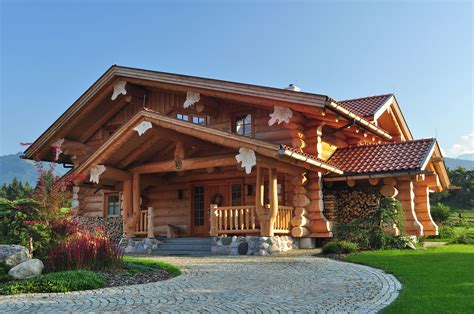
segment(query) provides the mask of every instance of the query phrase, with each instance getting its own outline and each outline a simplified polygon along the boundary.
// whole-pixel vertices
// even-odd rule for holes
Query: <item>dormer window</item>
[[[234,121],[234,129],[235,133],[246,136],[251,137],[253,136],[252,119],[252,114],[248,113],[244,114],[240,114],[235,116]]]

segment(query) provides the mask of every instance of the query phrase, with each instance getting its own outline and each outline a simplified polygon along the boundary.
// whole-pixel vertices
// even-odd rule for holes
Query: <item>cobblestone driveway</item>
[[[124,287],[108,288],[90,291],[61,294],[41,294],[0,297],[0,312],[93,312],[112,311],[135,312],[248,312],[256,313],[267,312],[300,312],[337,311],[374,312],[386,306],[397,297],[400,284],[393,276],[369,267],[313,257],[291,256],[279,257],[210,257],[202,258],[180,257],[167,257],[159,259],[173,263],[181,267],[183,274],[170,280],[154,283]]]

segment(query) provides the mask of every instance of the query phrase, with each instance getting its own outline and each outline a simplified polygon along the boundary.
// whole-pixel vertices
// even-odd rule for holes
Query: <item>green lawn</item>
[[[394,303],[384,310],[385,313],[474,313],[474,245],[450,245],[432,248],[427,250],[405,251],[396,250],[365,252],[347,257],[346,261],[372,266],[393,274],[400,280],[403,286],[400,295]]]

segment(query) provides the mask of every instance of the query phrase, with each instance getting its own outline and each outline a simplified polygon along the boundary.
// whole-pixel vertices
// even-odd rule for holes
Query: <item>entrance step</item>
[[[207,256],[211,255],[211,238],[164,238],[160,239],[160,243],[157,248],[152,251],[153,255],[164,256]]]

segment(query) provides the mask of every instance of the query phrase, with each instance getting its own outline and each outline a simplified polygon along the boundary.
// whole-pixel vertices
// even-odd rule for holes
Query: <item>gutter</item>
[[[375,179],[379,178],[392,177],[407,176],[411,176],[425,174],[432,174],[432,172],[431,171],[421,170],[418,170],[414,171],[406,171],[398,172],[384,173],[365,175],[358,174],[341,176],[333,177],[323,177],[323,181],[326,182],[333,182],[340,181],[357,180],[369,179],[373,178]]]
[[[343,171],[329,164],[307,156],[307,155],[300,153],[287,149],[281,145],[279,149],[278,150],[278,154],[282,156],[288,156],[297,160],[299,160],[318,167],[325,169],[338,174],[343,174]]]

